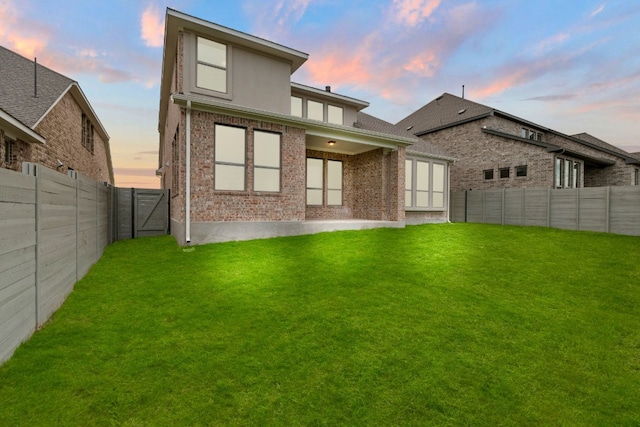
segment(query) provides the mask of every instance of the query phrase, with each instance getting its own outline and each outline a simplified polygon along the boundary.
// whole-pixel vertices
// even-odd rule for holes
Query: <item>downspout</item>
[[[190,204],[191,191],[190,182],[190,174],[191,164],[190,160],[191,142],[191,101],[188,99],[186,109],[186,173],[185,184],[186,188],[185,193],[185,239],[187,244],[191,243]]]
[[[447,208],[447,223],[451,223],[450,217],[451,205],[451,195],[450,186],[451,168],[451,164],[450,162],[446,162],[447,172],[447,184],[446,182],[447,191],[446,189],[448,207]]]

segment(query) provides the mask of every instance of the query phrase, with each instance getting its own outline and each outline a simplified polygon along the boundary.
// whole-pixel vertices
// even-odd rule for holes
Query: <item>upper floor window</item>
[[[303,116],[302,109],[302,98],[294,96],[291,96],[291,115],[294,116],[301,117]]]
[[[444,164],[425,160],[411,159],[405,161],[405,208],[441,209],[445,207],[445,198],[446,168]]]
[[[542,141],[543,137],[543,134],[539,132],[525,128],[521,128],[521,137],[526,139],[533,140]]]
[[[92,124],[88,116],[83,113],[82,116],[82,132],[81,141],[83,146],[92,153],[94,152],[94,129]]]
[[[311,100],[307,100],[307,118],[320,121],[324,121],[324,105],[323,103]]]
[[[197,54],[196,85],[200,88],[226,93],[227,91],[227,46],[225,45],[205,38],[197,37]]]
[[[329,123],[338,124],[342,125],[344,123],[343,116],[343,108],[338,106],[328,105],[327,112],[327,122]]]

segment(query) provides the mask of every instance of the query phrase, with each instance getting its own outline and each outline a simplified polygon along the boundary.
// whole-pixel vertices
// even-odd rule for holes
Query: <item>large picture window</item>
[[[226,93],[227,91],[227,46],[217,42],[203,38],[197,36],[197,50],[196,85],[201,88]]]
[[[307,181],[306,185],[307,191],[307,205],[316,206],[320,206],[324,205],[331,206],[341,206],[343,203],[343,165],[342,161],[332,160],[326,160],[314,158],[307,158]],[[325,178],[325,169],[326,171],[326,181]]]
[[[342,182],[343,174],[341,161],[329,160],[327,162],[327,205],[339,206],[342,205]]]
[[[214,148],[215,168],[214,186],[215,190],[245,191],[245,129],[217,124],[215,127],[215,144]]]
[[[281,151],[280,134],[260,131],[254,131],[254,190],[259,191],[276,192],[280,191],[280,163]]]
[[[323,205],[323,159],[307,158],[306,190],[307,205]]]
[[[565,159],[558,157],[555,158],[554,177],[554,184],[555,188],[576,188],[580,187],[581,173],[581,163],[569,159]]]
[[[407,159],[405,162],[405,207],[418,210],[425,209],[443,209],[445,205],[446,175],[446,168],[445,164],[421,159]]]

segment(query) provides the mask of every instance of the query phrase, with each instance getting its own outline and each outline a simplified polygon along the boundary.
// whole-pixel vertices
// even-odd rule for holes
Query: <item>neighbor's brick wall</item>
[[[425,135],[421,138],[448,151],[454,157],[458,159],[451,168],[451,191],[462,191],[472,189],[486,189],[528,187],[554,187],[554,162],[556,156],[583,163],[583,171],[580,186],[585,187],[616,185],[630,185],[633,174],[633,167],[625,164],[622,159],[585,146],[562,136],[540,131],[543,135],[543,141],[591,157],[616,161],[614,166],[599,168],[584,165],[584,161],[567,155],[550,153],[541,147],[482,132],[483,125],[519,137],[522,129],[531,127],[501,117],[491,116],[484,119],[464,124]],[[516,177],[514,166],[527,165],[527,177]],[[499,178],[499,170],[503,167],[510,167],[510,178]],[[483,170],[490,169],[494,171],[494,180],[484,180]]]
[[[10,164],[4,163],[4,132],[2,132],[1,151],[2,149],[1,167],[21,171],[22,161],[32,162],[66,174],[68,169],[71,168],[97,181],[113,184],[108,161],[108,153],[109,147],[96,131],[94,134],[94,152],[92,153],[82,145],[82,109],[68,92],[38,125],[34,130],[46,139],[46,144],[34,143],[28,143],[17,140],[14,149],[14,153],[17,157],[17,162]],[[58,159],[63,163],[63,168],[58,168]]]
[[[261,121],[257,121],[198,111],[191,111],[191,182],[192,186],[191,199],[191,217],[193,222],[224,221],[299,221],[305,219],[305,131],[301,129]],[[214,124],[223,124],[244,127],[246,131],[247,142],[246,161],[246,191],[214,191]],[[261,130],[281,133],[281,193],[253,192],[253,130]]]
[[[616,162],[614,165],[603,168],[591,166],[586,166],[583,175],[583,186],[588,187],[611,186],[620,186],[631,185],[634,167],[626,164],[624,160],[614,155],[608,154],[588,147],[564,137],[556,135],[550,135],[548,141],[549,143],[560,146],[566,149],[599,159],[603,159]],[[558,154],[559,157],[566,158],[563,154]]]
[[[519,136],[522,125],[494,116],[487,118],[428,134],[422,137],[429,142],[446,150],[457,160],[451,167],[451,191],[460,191],[472,189],[485,189],[527,187],[546,187],[553,185],[553,155],[538,147],[520,141],[516,141],[482,132],[484,126],[507,133]],[[527,177],[516,177],[514,167],[527,164]],[[503,167],[510,167],[510,177],[500,179],[498,170]],[[494,170],[494,180],[485,180],[483,171],[488,169]]]
[[[5,136],[4,131],[0,128],[0,167],[3,168],[17,171],[21,171],[22,161],[30,161],[31,152],[31,148],[29,143],[20,140],[16,140],[13,147],[12,154],[16,156],[16,162],[5,162]]]

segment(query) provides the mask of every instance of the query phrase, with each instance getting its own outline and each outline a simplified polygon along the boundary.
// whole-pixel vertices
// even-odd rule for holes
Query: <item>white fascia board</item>
[[[19,139],[26,142],[46,144],[46,139],[42,136],[7,113],[4,110],[0,109],[0,127],[4,130],[5,134],[14,139]]]
[[[406,156],[427,158],[437,160],[441,160],[452,163],[456,161],[457,161],[457,159],[452,157],[438,154],[428,153],[409,150],[406,151]]]
[[[322,122],[294,116],[254,109],[192,95],[178,94],[173,94],[171,98],[176,105],[185,106],[190,100],[192,109],[212,112],[256,120],[267,120],[274,123],[302,128],[310,135],[341,139],[372,146],[391,148],[413,145],[416,141],[413,139],[372,131]]]
[[[341,102],[359,107],[359,109],[367,108],[370,104],[369,102],[346,96],[320,89],[308,86],[293,82],[291,82],[291,88],[295,90],[300,92],[312,94],[321,97],[329,99],[334,99]]]

